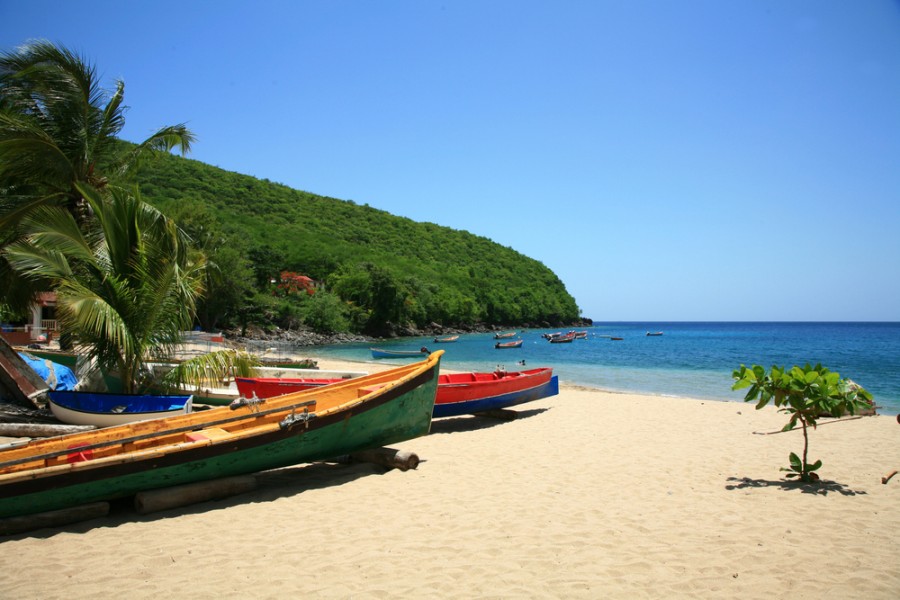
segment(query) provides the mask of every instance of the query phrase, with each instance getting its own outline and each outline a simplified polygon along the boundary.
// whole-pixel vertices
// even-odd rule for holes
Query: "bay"
[[[588,338],[563,344],[551,344],[541,335],[559,330],[536,329],[517,331],[515,336],[523,340],[522,348],[497,350],[492,333],[462,334],[457,342],[437,344],[431,338],[419,337],[299,349],[326,358],[372,362],[370,347],[400,350],[426,348],[446,350],[442,365],[453,370],[488,371],[500,366],[512,371],[525,367],[552,366],[562,382],[613,391],[632,392],[716,400],[742,401],[743,393],[731,391],[732,371],[741,365],[788,366],[820,363],[870,390],[884,414],[900,414],[900,323],[846,322],[609,322],[586,328]],[[647,332],[663,332],[662,336],[646,336]]]

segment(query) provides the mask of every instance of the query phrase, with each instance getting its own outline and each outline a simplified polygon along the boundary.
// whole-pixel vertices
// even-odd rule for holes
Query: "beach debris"
[[[895,470],[890,473],[882,478],[881,482],[883,483],[881,484],[887,484],[890,479],[899,472]]]

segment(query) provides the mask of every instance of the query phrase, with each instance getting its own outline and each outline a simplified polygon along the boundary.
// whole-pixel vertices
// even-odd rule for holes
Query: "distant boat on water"
[[[518,348],[522,346],[523,340],[519,339],[514,341],[506,342],[498,342],[494,345],[496,349],[501,349]]]
[[[646,332],[646,336],[662,336],[664,332],[660,331],[654,332],[648,332],[650,331]]]
[[[450,336],[434,338],[434,343],[445,343],[456,342],[459,338],[459,334]]]
[[[377,359],[388,358],[412,358],[410,357],[420,358],[431,353],[430,351],[424,346],[418,350],[388,350],[376,348],[370,348],[371,353],[373,358]]]
[[[514,337],[517,334],[514,332],[508,332],[504,333],[498,333],[494,335],[494,339],[505,339]]]

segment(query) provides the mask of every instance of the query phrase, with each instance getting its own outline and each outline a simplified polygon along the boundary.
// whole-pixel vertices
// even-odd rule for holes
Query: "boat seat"
[[[383,383],[381,384],[377,384],[370,386],[362,387],[358,388],[358,399],[372,393],[383,387],[388,384]]]
[[[185,435],[185,440],[189,442],[194,441],[210,440],[213,441],[230,438],[232,434],[224,429],[218,428],[208,428],[198,431],[190,432]]]

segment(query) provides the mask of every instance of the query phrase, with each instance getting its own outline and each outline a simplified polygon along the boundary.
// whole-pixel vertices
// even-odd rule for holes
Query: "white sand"
[[[821,458],[824,483],[814,488],[787,484],[780,471],[790,452],[802,450],[802,433],[754,434],[779,430],[786,418],[772,409],[755,411],[752,405],[596,392],[564,386],[560,395],[519,407],[520,418],[507,422],[471,417],[434,420],[431,434],[396,446],[420,455],[418,470],[385,472],[374,465],[313,464],[263,474],[260,489],[243,496],[145,516],[121,508],[109,517],[75,525],[1,538],[0,596],[7,598],[183,597],[190,598],[475,598],[559,597],[568,598],[825,598],[897,598],[900,593],[900,474],[883,486],[881,477],[900,467],[900,424],[890,415],[826,424],[811,434],[810,458]],[[360,368],[361,364],[322,360],[319,368]],[[387,367],[367,362],[365,371]]]

